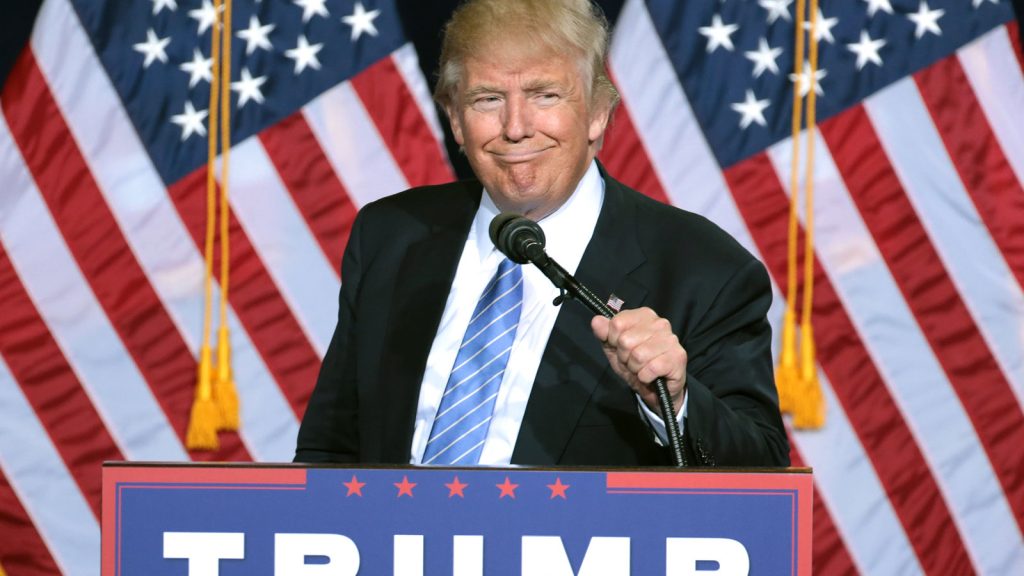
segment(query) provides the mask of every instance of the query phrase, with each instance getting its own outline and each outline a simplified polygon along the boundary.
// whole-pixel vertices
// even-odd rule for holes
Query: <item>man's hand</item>
[[[669,394],[677,414],[681,408],[686,386],[687,353],[672,330],[669,321],[658,316],[653,310],[647,307],[633,310],[625,310],[610,319],[595,315],[591,323],[594,334],[602,343],[604,351],[614,371],[629,384],[651,410],[661,413],[653,380],[660,376],[665,377]]]

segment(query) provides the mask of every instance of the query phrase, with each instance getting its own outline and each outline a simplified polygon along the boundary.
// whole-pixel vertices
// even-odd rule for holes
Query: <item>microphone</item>
[[[552,304],[559,305],[567,298],[575,298],[596,314],[608,318],[613,317],[615,313],[591,291],[579,282],[545,252],[545,233],[535,221],[513,213],[501,213],[493,219],[489,227],[489,236],[495,246],[512,261],[519,264],[533,263],[546,275],[561,292]],[[676,466],[681,467],[688,465],[682,447],[676,414],[669,395],[664,377],[658,377],[654,382]]]

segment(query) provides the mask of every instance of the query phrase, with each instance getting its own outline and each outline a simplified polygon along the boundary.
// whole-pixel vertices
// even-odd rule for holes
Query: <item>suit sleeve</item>
[[[356,305],[362,273],[362,255],[364,210],[357,214],[342,261],[342,283],[339,299],[338,323],[323,361],[315,387],[307,407],[298,435],[295,461],[311,463],[322,462],[350,463],[360,461],[359,440],[356,350],[354,344],[359,322]]]
[[[772,368],[771,329],[766,319],[772,296],[767,272],[759,261],[751,259],[725,282],[709,308],[683,343],[688,353],[687,384],[688,404],[684,438],[691,465],[708,466],[789,466],[789,450],[785,429],[780,416]]]

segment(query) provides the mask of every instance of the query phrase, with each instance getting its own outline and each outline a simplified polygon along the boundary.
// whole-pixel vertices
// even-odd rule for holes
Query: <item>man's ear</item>
[[[609,123],[611,114],[611,105],[602,98],[594,102],[590,118],[588,133],[589,142],[594,143],[600,141],[603,137]]]
[[[460,147],[464,146],[464,142],[461,118],[452,103],[445,105],[445,111],[448,118],[455,141]]]

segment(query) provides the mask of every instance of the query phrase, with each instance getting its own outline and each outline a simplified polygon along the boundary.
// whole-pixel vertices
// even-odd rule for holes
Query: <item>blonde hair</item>
[[[514,40],[519,45],[527,48],[540,46],[578,59],[584,79],[589,81],[586,87],[591,104],[599,103],[607,105],[609,111],[613,110],[621,98],[606,72],[609,31],[608,23],[601,10],[589,0],[468,0],[459,7],[446,25],[439,65],[439,75],[433,98],[444,108],[454,104],[465,60],[490,43]]]

